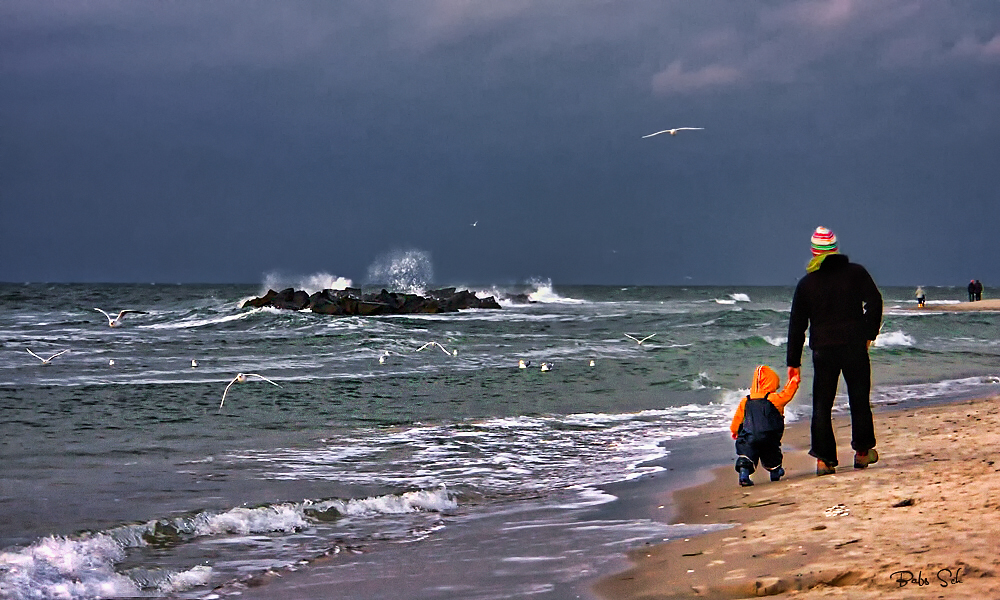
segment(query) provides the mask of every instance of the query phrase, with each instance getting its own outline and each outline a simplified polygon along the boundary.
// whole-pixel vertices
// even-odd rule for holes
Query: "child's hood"
[[[761,397],[778,389],[780,381],[778,375],[769,367],[765,365],[760,365],[755,370],[751,386],[750,395],[753,397]]]

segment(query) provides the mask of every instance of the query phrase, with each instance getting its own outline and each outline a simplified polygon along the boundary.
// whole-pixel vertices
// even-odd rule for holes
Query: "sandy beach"
[[[913,409],[888,409],[875,413],[880,461],[864,470],[854,470],[848,416],[835,416],[840,465],[836,474],[820,477],[814,475],[815,460],[808,456],[808,423],[791,423],[784,436],[786,478],[773,484],[759,469],[753,487],[739,488],[732,465],[714,470],[714,481],[674,493],[672,523],[732,523],[731,529],[638,549],[628,555],[635,567],[598,581],[593,591],[609,600],[688,598],[741,598],[774,595],[801,598],[1000,598],[1000,440],[1000,396]]]
[[[922,308],[914,307],[914,310],[929,311],[1000,311],[1000,299],[990,299],[971,302],[963,302],[952,304],[936,304],[926,305]]]

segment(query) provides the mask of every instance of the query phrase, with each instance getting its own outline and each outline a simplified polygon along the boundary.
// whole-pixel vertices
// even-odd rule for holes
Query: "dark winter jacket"
[[[875,283],[865,268],[859,264],[851,263],[846,255],[834,254],[824,259],[819,269],[806,274],[798,283],[793,298],[789,323],[786,363],[791,367],[800,367],[806,329],[809,328],[809,345],[812,349],[842,345],[857,345],[863,347],[866,341],[874,340],[879,332],[882,318],[882,297]]]

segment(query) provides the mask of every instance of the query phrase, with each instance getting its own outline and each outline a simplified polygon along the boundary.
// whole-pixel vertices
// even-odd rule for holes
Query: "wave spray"
[[[427,285],[433,280],[433,270],[429,252],[411,249],[406,251],[398,250],[381,255],[369,266],[365,284],[371,285],[381,285],[390,291],[417,294],[425,293]]]

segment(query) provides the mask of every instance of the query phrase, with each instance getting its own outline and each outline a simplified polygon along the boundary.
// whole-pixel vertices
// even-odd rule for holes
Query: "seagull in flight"
[[[32,351],[30,349],[26,349],[27,352],[36,358],[42,361],[42,366],[48,366],[54,358],[64,353],[69,351],[69,349],[64,350],[57,353],[53,355],[46,359],[36,354]]]
[[[256,373],[250,373],[246,374],[242,373],[238,373],[234,379],[229,382],[225,389],[219,408],[222,408],[227,394],[231,386],[232,386],[236,383],[241,383],[246,382],[248,377],[256,377],[265,381],[277,387],[281,388],[281,386],[274,382]]]
[[[671,129],[659,131],[654,133],[642,136],[642,139],[648,138],[665,133],[669,133],[671,136],[675,136],[678,131],[689,130],[702,130],[705,128],[695,127],[680,127]]]
[[[638,339],[634,337],[627,333],[623,334],[630,339],[637,342],[640,346],[641,345],[647,340],[655,336],[656,335],[655,333],[645,337],[641,339]]]
[[[99,308],[93,309],[100,312],[106,316],[110,327],[116,327],[121,324],[122,319],[125,315],[133,313],[140,314],[149,314],[145,311],[133,310],[122,310],[116,317],[112,318],[110,314]]]
[[[440,348],[445,354],[453,356],[457,356],[457,349],[449,352],[446,348],[436,341],[432,341],[425,344],[415,351],[421,351],[426,348],[432,346],[436,346]]]

